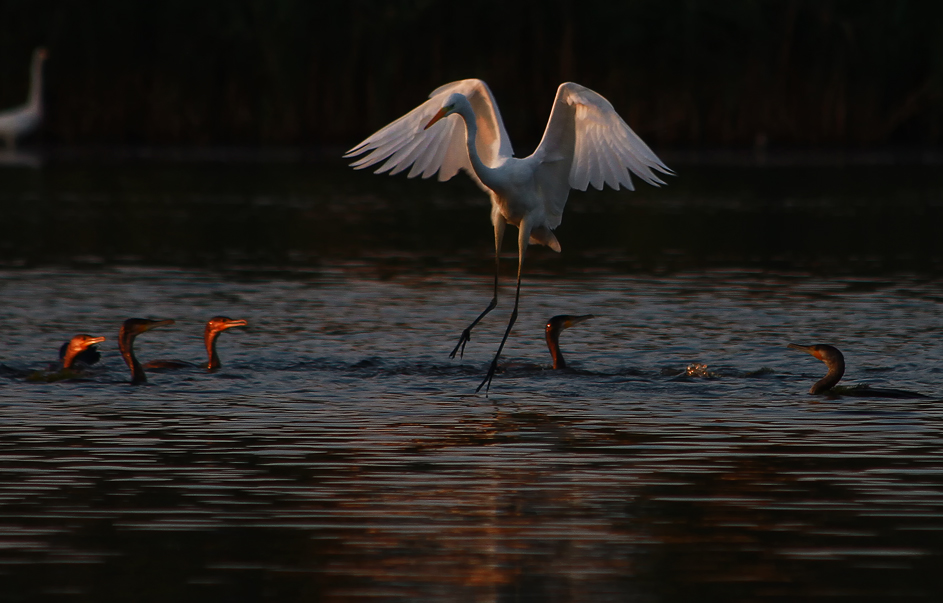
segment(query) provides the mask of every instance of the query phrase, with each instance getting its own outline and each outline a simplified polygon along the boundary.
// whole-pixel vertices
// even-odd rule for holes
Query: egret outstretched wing
[[[630,173],[655,186],[665,183],[651,170],[669,174],[673,173],[650,149],[621,118],[608,100],[594,91],[569,81],[559,86],[548,124],[540,144],[531,158],[538,163],[535,169],[535,177],[544,199],[551,229],[558,225],[571,187],[585,192],[589,184],[600,191],[606,184],[617,190],[622,186],[634,191]]]
[[[425,179],[438,172],[440,181],[449,179],[462,168],[492,197],[491,215],[495,238],[495,271],[493,299],[477,318],[463,331],[450,357],[463,353],[472,329],[497,306],[501,244],[507,223],[518,227],[518,257],[517,284],[512,314],[486,376],[475,391],[490,385],[502,352],[518,316],[525,251],[530,244],[541,244],[559,252],[561,247],[552,230],[559,226],[570,188],[585,190],[589,183],[599,189],[607,184],[618,190],[622,185],[632,189],[632,172],[653,186],[663,183],[652,170],[668,174],[672,173],[623,121],[604,97],[575,83],[564,83],[559,87],[548,124],[539,147],[530,157],[513,158],[510,142],[490,91],[483,81],[472,79],[447,84],[434,91],[427,102],[380,130],[348,152],[347,157],[367,154],[352,164],[356,169],[382,163],[376,171],[397,173],[411,167],[408,176],[422,175]]]
[[[476,147],[483,162],[489,166],[497,164],[499,160],[512,155],[511,144],[491,91],[483,81],[476,79],[467,79],[444,85],[433,91],[428,100],[402,117],[378,131],[346,153],[345,158],[369,153],[352,163],[353,168],[361,169],[383,162],[375,173],[396,174],[411,166],[408,177],[422,176],[427,179],[437,172],[439,181],[448,180],[462,168],[481,186],[472,168],[466,145],[466,132],[464,122],[459,115],[450,115],[434,127],[424,130],[425,126],[440,109],[451,94],[457,92],[466,96],[474,108],[478,130]]]

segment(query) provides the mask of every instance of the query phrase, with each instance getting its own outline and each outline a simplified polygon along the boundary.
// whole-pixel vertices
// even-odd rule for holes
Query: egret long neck
[[[31,78],[27,104],[31,108],[40,111],[42,107],[42,75],[43,59],[39,56],[35,56],[32,62],[31,69]]]
[[[466,138],[467,148],[472,167],[481,182],[490,189],[495,190],[496,183],[493,177],[495,170],[483,162],[477,150],[477,138],[478,132],[477,119],[473,109],[469,103],[465,102],[460,104],[456,112],[463,118],[466,128]]]

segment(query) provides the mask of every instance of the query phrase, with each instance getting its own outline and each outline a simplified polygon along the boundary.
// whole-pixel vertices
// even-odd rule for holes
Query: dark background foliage
[[[46,143],[249,145],[349,145],[414,106],[441,83],[476,76],[492,85],[519,155],[539,139],[558,83],[575,80],[604,94],[643,137],[660,146],[854,146],[886,144],[935,145],[943,135],[943,3],[936,0],[547,0],[450,2],[442,0],[162,0],[156,3],[121,0],[2,0],[0,10],[0,108],[23,103],[27,88],[29,58],[33,48],[44,44],[51,52],[46,71],[46,120],[39,138]]]

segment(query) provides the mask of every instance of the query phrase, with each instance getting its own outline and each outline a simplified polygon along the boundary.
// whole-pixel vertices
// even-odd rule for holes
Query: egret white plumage
[[[345,154],[345,158],[369,153],[351,164],[357,170],[383,162],[375,173],[398,174],[411,166],[407,176],[427,178],[438,172],[438,179],[445,182],[462,169],[492,198],[491,216],[495,235],[495,264],[494,295],[488,306],[463,332],[450,357],[463,352],[471,331],[497,304],[499,255],[505,227],[509,223],[519,228],[516,301],[505,333],[487,374],[476,391],[487,384],[489,389],[499,358],[518,313],[523,258],[529,243],[543,244],[558,252],[562,248],[552,231],[561,223],[562,213],[571,188],[584,190],[591,184],[600,191],[606,184],[617,190],[622,186],[634,191],[631,173],[652,185],[664,184],[652,170],[667,174],[673,173],[625,123],[605,97],[574,82],[560,84],[540,146],[527,158],[515,158],[498,108],[486,83],[475,78],[449,83],[433,91],[427,101],[366,139]]]
[[[32,56],[30,85],[26,104],[0,112],[0,136],[5,140],[7,148],[14,148],[17,138],[29,133],[38,126],[42,118],[42,65],[47,56],[45,48],[37,48]]]

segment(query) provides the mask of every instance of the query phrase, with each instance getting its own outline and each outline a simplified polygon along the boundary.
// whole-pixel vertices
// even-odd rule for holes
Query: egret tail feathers
[[[561,252],[561,246],[558,240],[550,229],[544,226],[531,230],[529,241],[532,244],[541,244],[547,246],[557,253]]]

